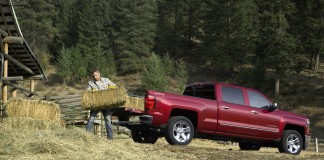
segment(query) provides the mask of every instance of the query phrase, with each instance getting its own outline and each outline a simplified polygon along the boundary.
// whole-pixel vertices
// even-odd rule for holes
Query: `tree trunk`
[[[280,73],[279,75],[278,71],[276,71],[275,84],[275,97],[278,97],[280,94]]]
[[[317,53],[315,57],[315,61],[313,73],[315,74],[313,75],[317,75],[318,70],[319,66],[319,58],[320,60],[319,55],[321,54]]]
[[[310,57],[309,68],[311,71],[313,69],[314,57],[314,52],[312,52]]]

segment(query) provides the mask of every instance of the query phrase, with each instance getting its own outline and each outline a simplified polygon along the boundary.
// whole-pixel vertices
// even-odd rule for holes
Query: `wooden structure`
[[[87,123],[88,118],[90,110],[85,110],[81,107],[82,95],[80,94],[75,94],[77,95],[56,96],[45,96],[43,99],[47,101],[51,101],[56,103],[59,104],[61,112],[61,120],[65,121],[64,122],[67,127],[74,126],[84,128]],[[94,122],[94,129],[93,133],[96,135],[104,135],[106,134],[105,127],[105,123],[101,113],[99,113],[96,118]]]
[[[12,88],[11,89],[11,97],[15,97],[18,89],[24,92],[29,94],[29,96],[35,95],[34,88],[35,80],[47,80],[43,70],[40,65],[37,59],[29,46],[25,40],[20,29],[14,10],[12,0],[6,0],[5,2],[1,0],[0,15],[0,49],[1,47],[0,54],[1,69],[0,76],[0,84],[1,104],[7,100],[8,98],[8,87]],[[26,80],[30,81],[30,88],[28,89],[18,85],[17,81],[26,81]],[[3,106],[1,105],[1,111],[0,115],[2,116]]]

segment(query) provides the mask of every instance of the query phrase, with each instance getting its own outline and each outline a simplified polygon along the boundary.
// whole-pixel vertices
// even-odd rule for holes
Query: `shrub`
[[[167,91],[168,82],[167,75],[163,67],[163,65],[160,57],[153,53],[148,59],[148,60],[145,67],[144,66],[144,70],[141,81],[141,87],[146,90],[152,90]]]
[[[180,60],[176,63],[175,78],[177,82],[177,86],[176,87],[179,92],[182,93],[187,83],[188,79],[188,72],[185,62],[182,60]]]
[[[142,76],[141,83],[142,88],[146,90],[152,90],[150,89],[162,91],[182,92],[187,82],[188,78],[188,71],[187,71],[185,62],[181,60],[176,62],[173,61],[167,54],[161,58],[155,54],[153,53],[148,59],[148,60],[144,68],[144,72]]]
[[[73,47],[73,48],[64,49],[64,48],[59,52],[59,56],[57,64],[58,71],[58,75],[63,78],[64,82],[70,82],[68,81],[74,82],[78,82],[87,75],[85,68],[87,68],[87,65],[78,48]]]
[[[53,57],[51,54],[46,51],[42,51],[38,49],[35,49],[35,55],[39,62],[41,66],[45,71],[49,68],[50,62]]]
[[[110,51],[109,50],[106,54],[100,47],[95,47],[91,49],[91,52],[86,54],[86,57],[88,65],[88,72],[90,73],[92,69],[97,68],[98,68],[103,76],[111,78],[111,76],[112,76],[116,74],[116,66],[114,56],[112,52]]]

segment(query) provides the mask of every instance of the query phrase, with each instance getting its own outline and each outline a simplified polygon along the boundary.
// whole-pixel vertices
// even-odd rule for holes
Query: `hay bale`
[[[127,96],[126,102],[124,106],[126,107],[138,109],[143,110],[144,108],[144,98],[137,97]]]
[[[6,125],[6,126],[20,130],[54,130],[60,128],[61,128],[60,121],[43,120],[35,119],[28,117],[8,117],[4,119],[4,125]]]
[[[121,87],[120,88],[104,90],[88,91],[85,92],[82,99],[82,108],[86,110],[96,110],[107,109],[115,107],[123,106],[125,104],[126,100],[126,96],[127,96],[125,88]]]
[[[14,98],[16,99],[11,99],[5,104],[6,108],[6,111],[9,116],[24,117],[28,117],[33,118],[39,120],[45,120],[60,121],[60,109],[58,105],[52,102],[37,100],[18,99]]]

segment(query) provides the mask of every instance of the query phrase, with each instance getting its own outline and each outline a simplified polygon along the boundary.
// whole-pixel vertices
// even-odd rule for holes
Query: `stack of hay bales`
[[[139,97],[127,96],[126,102],[124,106],[127,107],[137,109],[143,110],[144,108],[144,98]]]
[[[30,128],[28,127],[35,129],[49,129],[54,127],[60,126],[61,123],[60,118],[60,109],[58,105],[54,103],[38,100],[32,100],[13,98],[15,99],[11,99],[5,103],[6,111],[9,117],[7,121],[7,123],[11,123],[11,126],[15,128]]]
[[[89,91],[86,91],[84,94],[82,100],[82,108],[86,110],[98,110],[107,109],[115,107],[123,106],[125,104],[127,96],[126,89],[122,87],[118,88],[112,89],[103,90]]]

